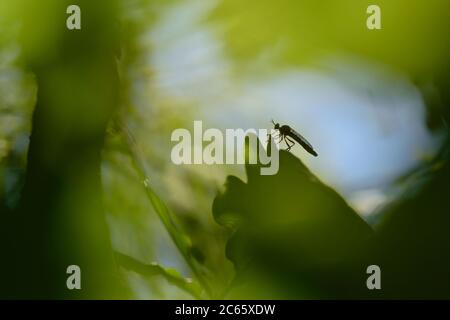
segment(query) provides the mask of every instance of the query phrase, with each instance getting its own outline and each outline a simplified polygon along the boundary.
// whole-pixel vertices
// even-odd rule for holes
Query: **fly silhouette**
[[[289,126],[287,125],[281,125],[281,127],[279,123],[276,123],[272,120],[273,125],[275,130],[277,130],[279,134],[275,138],[281,139],[277,142],[279,143],[284,140],[287,146],[287,152],[294,146],[296,142],[302,146],[306,151],[316,157],[318,156],[317,152],[316,152],[311,144],[300,134]]]

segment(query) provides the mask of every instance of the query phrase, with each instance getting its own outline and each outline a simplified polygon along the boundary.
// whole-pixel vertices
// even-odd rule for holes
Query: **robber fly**
[[[280,126],[280,124],[276,123],[272,120],[273,125],[275,130],[278,130],[278,136],[274,137],[281,139],[277,142],[279,143],[284,140],[287,146],[287,152],[295,145],[295,142],[299,143],[303,148],[311,154],[316,157],[318,155],[309,142],[301,135],[289,126],[285,125]]]

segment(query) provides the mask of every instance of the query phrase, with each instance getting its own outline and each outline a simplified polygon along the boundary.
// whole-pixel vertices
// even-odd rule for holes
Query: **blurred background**
[[[297,145],[291,151],[325,185],[335,190],[344,203],[375,231],[390,212],[409,222],[408,214],[422,218],[438,206],[444,220],[435,217],[426,223],[427,229],[421,233],[420,223],[410,222],[408,232],[393,228],[379,243],[410,236],[429,239],[428,234],[438,234],[439,249],[430,241],[430,259],[422,270],[431,270],[436,263],[441,271],[450,261],[444,249],[449,244],[438,228],[449,228],[445,184],[447,181],[448,117],[449,113],[449,2],[445,0],[380,1],[382,30],[370,30],[366,26],[367,8],[374,1],[162,0],[70,1],[82,8],[82,31],[66,31],[66,1],[47,0],[34,4],[33,1],[0,1],[0,200],[4,235],[3,246],[8,248],[10,269],[29,260],[23,258],[33,251],[39,261],[49,260],[37,267],[50,270],[72,259],[68,247],[79,253],[76,256],[88,267],[92,262],[101,274],[100,265],[111,265],[114,280],[106,279],[105,290],[86,290],[86,298],[103,297],[117,289],[117,297],[135,299],[266,297],[309,298],[340,296],[321,287],[310,291],[310,279],[294,278],[300,290],[282,287],[286,284],[273,275],[283,270],[254,271],[250,280],[238,276],[236,261],[229,255],[229,239],[238,231],[226,227],[211,212],[217,193],[228,193],[224,186],[227,176],[232,175],[246,182],[250,178],[242,165],[176,165],[170,159],[172,131],[178,128],[193,130],[193,120],[202,120],[204,128],[271,128],[271,119],[289,125],[312,142],[320,157],[313,158]],[[433,277],[419,282],[413,297],[450,296],[449,290],[433,288]],[[408,297],[409,287],[392,281],[391,295],[386,297]],[[414,212],[401,206],[405,198],[420,201],[428,210]],[[56,280],[44,297],[67,297]],[[436,199],[423,196],[438,176]],[[399,270],[406,266],[387,257],[379,258]],[[421,264],[425,258],[415,251],[409,262]],[[19,282],[11,284],[20,298],[24,289]],[[236,283],[249,283],[245,290],[233,290]],[[52,282],[54,272],[46,271],[45,281]],[[297,242],[279,243],[282,246],[295,246]],[[33,248],[35,238],[40,249]],[[40,217],[49,213],[44,223]]]

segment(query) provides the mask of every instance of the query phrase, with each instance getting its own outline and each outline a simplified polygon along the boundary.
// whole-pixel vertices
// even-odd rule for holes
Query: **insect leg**
[[[288,147],[289,147],[289,145],[287,141],[286,140],[286,136],[284,135],[282,135],[280,140],[277,142],[280,143],[283,141],[285,142]]]
[[[286,139],[290,141],[289,142],[293,143],[294,145],[295,143],[295,142],[291,137],[287,136],[286,135]]]
[[[289,151],[290,151],[290,150],[294,145],[293,141],[292,141],[287,137],[285,137],[285,142],[287,146],[287,149],[285,150]],[[291,144],[289,143],[290,141],[291,143]]]
[[[279,132],[277,135],[273,135],[270,133],[268,133],[267,136],[267,144],[270,140],[270,136],[271,137],[275,139],[279,138],[280,134],[279,136]]]
[[[295,141],[293,141],[290,137],[286,136],[286,140],[290,142],[291,143],[291,147],[290,145],[289,149],[293,146],[295,145]]]
[[[280,135],[276,137],[279,138],[279,141],[277,142],[278,144],[282,142],[283,140],[284,138],[285,140],[285,136],[284,135]]]

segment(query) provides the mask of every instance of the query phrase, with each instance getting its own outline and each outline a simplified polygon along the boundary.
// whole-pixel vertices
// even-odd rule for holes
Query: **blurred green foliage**
[[[259,298],[308,298],[311,293],[317,298],[344,296],[349,293],[355,297],[365,286],[362,264],[356,268],[352,266],[364,253],[372,236],[372,229],[348,205],[336,192],[321,182],[294,156],[288,152],[280,151],[280,171],[274,176],[260,176],[258,165],[247,165],[247,179],[246,183],[233,176],[229,177],[226,183],[226,191],[214,199],[213,212],[217,221],[225,226],[229,225],[226,215],[233,214],[235,222],[232,228],[233,234],[227,245],[227,256],[233,261],[238,273],[237,277],[245,279],[245,275],[265,274],[266,285],[272,284],[285,289],[281,292],[259,292]],[[274,278],[269,283],[268,276]],[[246,296],[235,293],[241,298]],[[239,283],[235,284],[239,291]],[[282,281],[280,286],[276,281]]]
[[[338,1],[329,0],[323,1],[305,0],[301,1],[285,0],[274,2],[269,0],[257,1],[246,1],[233,0],[220,2],[211,18],[212,22],[223,21],[223,31],[229,51],[239,60],[249,61],[268,49],[274,52],[273,63],[285,65],[315,63],[319,57],[336,51],[349,52],[379,61],[416,75],[421,75],[441,71],[441,65],[447,65],[447,53],[450,49],[446,31],[450,27],[448,19],[450,4],[444,0],[421,1],[369,1],[348,0]],[[382,29],[374,32],[366,28],[366,8],[373,3],[382,9]]]
[[[324,183],[291,153],[281,152],[279,173],[274,176],[260,176],[258,166],[247,165],[244,174],[240,168],[197,167],[181,168],[170,164],[170,133],[174,128],[188,127],[193,119],[210,111],[223,121],[215,102],[237,88],[211,95],[206,112],[197,105],[199,94],[215,90],[213,80],[206,78],[210,86],[190,95],[166,89],[177,86],[184,75],[181,69],[162,70],[157,58],[174,63],[187,52],[176,46],[177,56],[157,57],[158,46],[169,47],[171,42],[182,43],[191,34],[176,34],[176,28],[190,30],[187,21],[191,18],[222,42],[218,49],[226,58],[219,76],[229,76],[233,83],[303,66],[318,67],[322,59],[342,54],[374,61],[409,78],[421,90],[429,112],[429,123],[444,129],[449,115],[449,2],[445,0],[377,1],[382,9],[382,30],[370,31],[365,28],[367,1],[224,0],[207,6],[200,0],[183,3],[176,1],[127,0],[121,1],[0,0],[0,172],[1,246],[3,254],[1,298],[309,298],[450,298],[449,203],[446,191],[450,182],[447,140],[437,156],[399,181],[407,186],[394,201],[377,211],[382,223],[370,227],[338,193]],[[65,266],[79,263],[83,272],[83,292],[68,292],[65,287]],[[65,9],[69,3],[82,6],[82,31],[72,32],[65,29]],[[382,292],[367,292],[365,267],[375,263],[382,267]],[[207,58],[194,56],[194,68],[202,78]],[[205,17],[195,18],[195,7],[210,8]],[[197,51],[210,53],[213,49],[199,47]],[[274,115],[264,114],[268,121]]]

